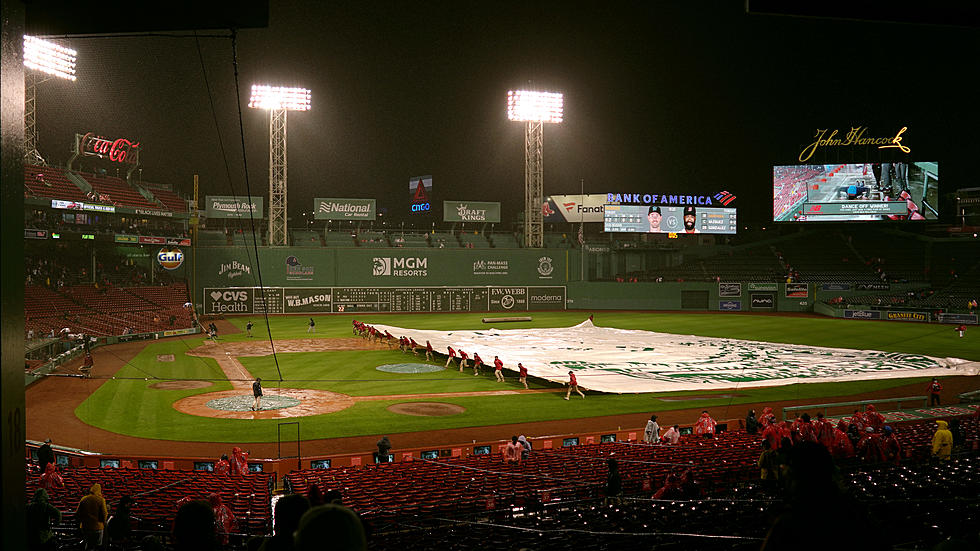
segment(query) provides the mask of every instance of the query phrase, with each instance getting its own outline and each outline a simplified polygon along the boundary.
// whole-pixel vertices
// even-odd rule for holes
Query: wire
[[[236,94],[236,101],[238,112],[241,149],[242,150],[246,191],[246,197],[251,197],[249,174],[247,162],[247,155],[245,145],[238,61],[237,50],[237,30],[232,29],[231,33],[233,62]],[[258,253],[254,217],[254,209],[249,208],[249,220],[253,239],[252,243],[255,254],[255,262],[260,291],[264,306],[266,303],[265,287],[263,283],[261,265]],[[265,321],[273,358],[279,378],[279,384],[283,381],[273,338],[271,332],[271,324],[269,320],[268,308],[263,307],[263,314]]]

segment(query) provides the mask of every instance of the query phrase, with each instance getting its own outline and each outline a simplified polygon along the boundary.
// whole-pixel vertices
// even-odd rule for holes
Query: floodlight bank
[[[36,37],[24,35],[24,53],[23,60],[24,66],[47,74],[72,81],[76,81],[75,70],[77,51]]]
[[[563,118],[563,97],[562,93],[518,90],[508,92],[508,119],[512,121],[537,121],[549,123],[561,123]]]
[[[253,85],[251,89],[251,96],[248,104],[249,108],[265,109],[269,110],[280,109],[299,111],[306,111],[311,109],[311,90],[303,88],[277,87],[265,85]]]

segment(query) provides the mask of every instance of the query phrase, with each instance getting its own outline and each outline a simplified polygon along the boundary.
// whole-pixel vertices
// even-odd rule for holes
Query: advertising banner
[[[24,235],[25,239],[47,239],[48,234],[47,230],[29,229],[24,229]]]
[[[881,312],[874,310],[844,310],[844,318],[849,319],[856,319],[877,320],[881,320]]]
[[[55,200],[51,200],[51,208],[55,209],[74,210],[97,212],[115,213],[116,209],[114,205],[108,205],[88,203],[76,201]]]
[[[939,313],[938,320],[940,323],[963,324],[978,325],[978,316],[974,314]]]
[[[376,220],[376,199],[339,198],[314,198],[314,219],[339,220]]]
[[[804,298],[808,297],[808,283],[787,283],[785,289],[785,297],[790,298]]]
[[[443,203],[443,220],[449,222],[483,222],[500,223],[501,210],[499,202],[455,201],[444,200]]]
[[[855,289],[860,291],[869,290],[875,290],[873,291],[882,290],[886,291],[890,289],[890,283],[863,283],[861,284],[856,284]]]
[[[774,294],[770,293],[759,293],[751,295],[751,309],[773,309],[775,306],[775,301]]]
[[[521,311],[526,311],[528,306],[527,299],[527,287],[515,287],[511,288],[503,287],[494,287],[489,290],[490,311],[508,311],[512,310]]]
[[[410,179],[409,184],[410,212],[414,214],[428,214],[431,210],[431,200],[433,185],[433,179],[431,175],[415,177]]]
[[[719,310],[724,311],[741,311],[741,301],[725,300],[727,301],[719,301]]]
[[[778,287],[778,283],[747,283],[747,291],[777,291]]]
[[[927,322],[930,320],[930,314],[926,312],[913,312],[886,312],[886,315],[885,319],[895,321],[904,321]]]
[[[332,311],[332,306],[330,288],[283,288],[284,306],[284,313],[328,313]]]
[[[228,196],[206,196],[206,197],[206,211],[205,213],[207,218],[225,218],[236,219],[253,217],[260,220],[264,214],[264,197]]]
[[[204,314],[216,314],[227,313],[231,314],[246,313],[252,313],[253,309],[251,300],[254,288],[230,288],[220,289],[204,288]]]
[[[562,310],[566,308],[567,291],[564,286],[503,286],[485,287],[301,287],[297,288],[271,287],[231,287],[205,288],[204,301],[204,314],[253,314],[262,313],[313,314],[336,312],[459,312]]]
[[[553,310],[566,308],[566,287],[528,287],[527,302],[528,310]]]
[[[741,283],[733,283],[719,282],[719,297],[741,297]]]
[[[184,255],[181,249],[165,247],[161,249],[157,252],[156,259],[160,266],[169,271],[175,270],[184,264]]]
[[[821,290],[826,291],[847,291],[851,288],[850,284],[832,283],[826,283],[821,285]]]
[[[543,221],[552,223],[559,222],[604,222],[605,205],[609,202],[606,194],[586,194],[584,195],[553,195],[546,198],[542,207]]]

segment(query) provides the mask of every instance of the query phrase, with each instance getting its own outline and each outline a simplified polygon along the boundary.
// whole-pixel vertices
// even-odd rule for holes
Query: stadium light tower
[[[526,122],[525,143],[525,208],[524,235],[525,247],[541,248],[543,244],[543,123],[561,123],[563,116],[563,95],[558,93],[522,90],[508,91],[508,107],[507,111],[509,120]]]
[[[304,88],[292,88],[263,85],[252,85],[248,107],[268,110],[270,114],[269,205],[269,232],[268,245],[273,246],[284,246],[288,244],[287,220],[287,111],[308,111],[311,107],[311,91]]]
[[[75,81],[76,51],[36,37],[23,35],[23,62],[25,69],[25,160],[36,164],[45,165],[46,163],[37,148],[36,111],[36,86],[54,77]]]

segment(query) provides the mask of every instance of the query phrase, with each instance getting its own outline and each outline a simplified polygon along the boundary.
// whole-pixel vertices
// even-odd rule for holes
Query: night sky
[[[979,185],[975,165],[980,152],[977,63],[980,38],[978,29],[746,15],[743,1],[623,2],[585,4],[565,2],[346,3],[271,1],[269,28],[240,30],[238,37],[240,92],[250,186],[254,195],[268,193],[268,114],[246,108],[252,82],[312,88],[313,111],[288,114],[289,213],[297,227],[315,197],[375,197],[392,222],[432,223],[408,214],[408,178],[432,173],[436,204],[445,199],[501,201],[506,222],[523,208],[523,125],[506,119],[506,91],[526,87],[565,93],[565,123],[544,128],[545,194],[579,193],[581,178],[587,193],[712,193],[726,188],[737,195],[742,223],[757,227],[771,218],[771,165],[794,163],[817,129],[869,125],[868,135],[885,136],[907,125],[904,144],[912,148],[911,160],[940,161],[942,192]],[[78,50],[77,82],[45,82],[38,90],[40,150],[51,164],[65,164],[74,133],[93,132],[142,142],[143,181],[170,183],[189,195],[194,173],[201,174],[201,194],[246,193],[230,39],[185,37],[69,38],[69,45]],[[814,162],[888,161],[879,150],[854,148],[815,156]]]

